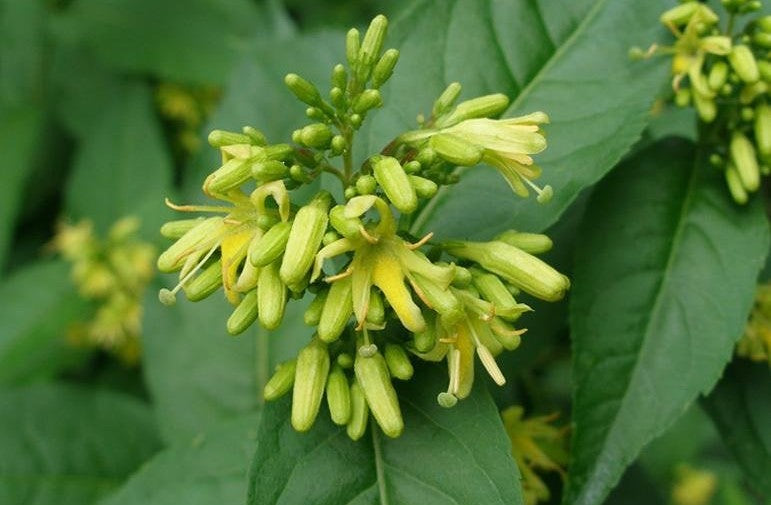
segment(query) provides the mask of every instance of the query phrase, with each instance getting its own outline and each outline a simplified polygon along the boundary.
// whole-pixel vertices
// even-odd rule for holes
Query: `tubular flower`
[[[438,129],[409,132],[400,137],[404,142],[417,147],[425,144],[434,150],[441,157],[452,163],[465,166],[473,166],[480,162],[487,163],[498,170],[515,193],[525,198],[529,195],[528,186],[537,193],[539,202],[544,203],[551,198],[553,191],[548,185],[543,188],[536,186],[532,181],[540,176],[541,170],[534,162],[531,155],[541,153],[546,147],[546,141],[540,126],[549,122],[548,116],[542,112],[536,112],[523,116],[506,119],[472,118]]]

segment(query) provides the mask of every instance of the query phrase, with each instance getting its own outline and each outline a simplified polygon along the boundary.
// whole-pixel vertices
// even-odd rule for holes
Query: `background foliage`
[[[735,206],[692,142],[694,117],[666,110],[657,118],[649,111],[666,82],[665,61],[630,62],[626,49],[664,37],[657,18],[670,1],[404,0],[385,2],[278,0],[0,0],[0,317],[0,503],[211,504],[317,504],[522,504],[518,475],[497,410],[518,403],[534,414],[558,411],[572,424],[572,456],[563,494],[559,477],[552,479],[553,504],[667,503],[681,464],[712,470],[720,477],[713,503],[752,504],[771,499],[771,415],[768,367],[737,361],[723,374],[746,319],[770,243],[763,194],[744,209]],[[224,300],[160,307],[155,290],[169,279],[160,279],[146,293],[141,367],[127,368],[102,353],[66,345],[66,328],[89,308],[68,280],[68,267],[47,248],[59,218],[91,219],[100,232],[127,213],[142,217],[141,237],[159,245],[158,225],[170,215],[161,202],[166,195],[196,201],[201,178],[216,165],[217,153],[203,144],[208,129],[256,125],[274,141],[287,137],[302,119],[302,111],[281,81],[290,70],[322,83],[343,54],[343,29],[363,25],[378,11],[392,19],[390,42],[403,52],[394,77],[384,90],[386,106],[360,138],[359,152],[378,150],[396,133],[409,126],[450,81],[462,81],[465,97],[501,91],[513,98],[507,116],[543,109],[550,114],[549,149],[540,157],[545,180],[557,193],[546,207],[515,200],[491,169],[466,171],[459,184],[441,193],[418,219],[413,231],[484,239],[505,228],[549,233],[557,244],[549,260],[574,279],[570,301],[548,306],[536,303],[522,347],[503,361],[508,387],[488,390],[481,376],[471,399],[447,411],[433,401],[438,370],[429,367],[403,392],[406,434],[394,441],[371,432],[361,443],[351,443],[337,427],[320,423],[307,435],[298,435],[288,426],[286,401],[262,406],[259,392],[274,364],[293,355],[309,335],[300,318],[303,302],[292,304],[280,329],[233,338],[226,335]],[[174,84],[206,104],[197,124],[185,127],[170,112],[159,90]],[[186,127],[197,142],[180,142]]]

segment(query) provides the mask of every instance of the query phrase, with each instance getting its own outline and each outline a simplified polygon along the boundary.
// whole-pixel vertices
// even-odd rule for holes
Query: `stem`
[[[382,457],[380,443],[379,428],[374,419],[370,418],[370,427],[372,434],[374,453],[375,457],[376,473],[378,485],[379,500],[381,505],[387,505],[389,502],[388,498],[384,471],[382,461]]]
[[[262,392],[268,380],[268,371],[270,366],[269,351],[269,343],[267,331],[258,325],[257,329],[255,354],[256,384],[258,391],[258,401],[261,406],[264,402],[264,400]]]
[[[353,130],[349,127],[342,132],[345,139],[347,148],[343,153],[344,171],[344,178],[343,183],[346,187],[350,182],[353,170]]]
[[[726,28],[726,34],[728,37],[732,37],[733,28],[734,28],[735,17],[735,13],[731,12],[729,16]]]

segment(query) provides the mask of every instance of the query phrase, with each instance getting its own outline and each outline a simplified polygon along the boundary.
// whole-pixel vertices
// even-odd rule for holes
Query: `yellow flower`
[[[673,505],[706,505],[710,503],[715,493],[717,485],[717,477],[712,471],[696,469],[686,465],[680,465],[677,469],[677,478],[671,494]]]
[[[766,284],[758,287],[755,299],[755,303],[748,322],[745,328],[744,334],[737,344],[736,352],[740,356],[759,362],[765,361],[771,363],[771,284]]]

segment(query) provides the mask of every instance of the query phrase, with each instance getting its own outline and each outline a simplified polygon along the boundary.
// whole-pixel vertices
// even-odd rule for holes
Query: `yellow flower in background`
[[[671,496],[673,505],[708,505],[711,501],[716,491],[718,480],[716,474],[710,471],[694,468],[687,465],[680,465],[676,471],[676,481],[672,490]]]
[[[153,246],[138,239],[136,233],[139,227],[139,220],[133,217],[127,217],[118,221],[112,226],[104,240],[97,237],[89,220],[82,221],[73,225],[65,222],[60,223],[52,245],[64,258],[72,263],[72,279],[81,297],[94,302],[94,311],[90,320],[77,323],[69,329],[69,340],[77,345],[97,347],[117,355],[127,363],[135,363],[139,360],[142,309],[141,302],[145,288],[154,275],[153,262],[156,254]]]
[[[755,303],[746,326],[744,334],[737,344],[736,351],[738,355],[753,361],[761,362],[765,361],[771,364],[771,284],[759,285],[756,292]]]
[[[505,429],[511,441],[511,452],[522,475],[522,485],[526,505],[534,505],[539,502],[548,501],[550,497],[549,489],[536,472],[558,472],[563,478],[568,456],[567,445],[567,427],[557,427],[551,424],[556,419],[557,414],[524,418],[524,408],[518,406],[513,406],[508,408],[501,413]]]

